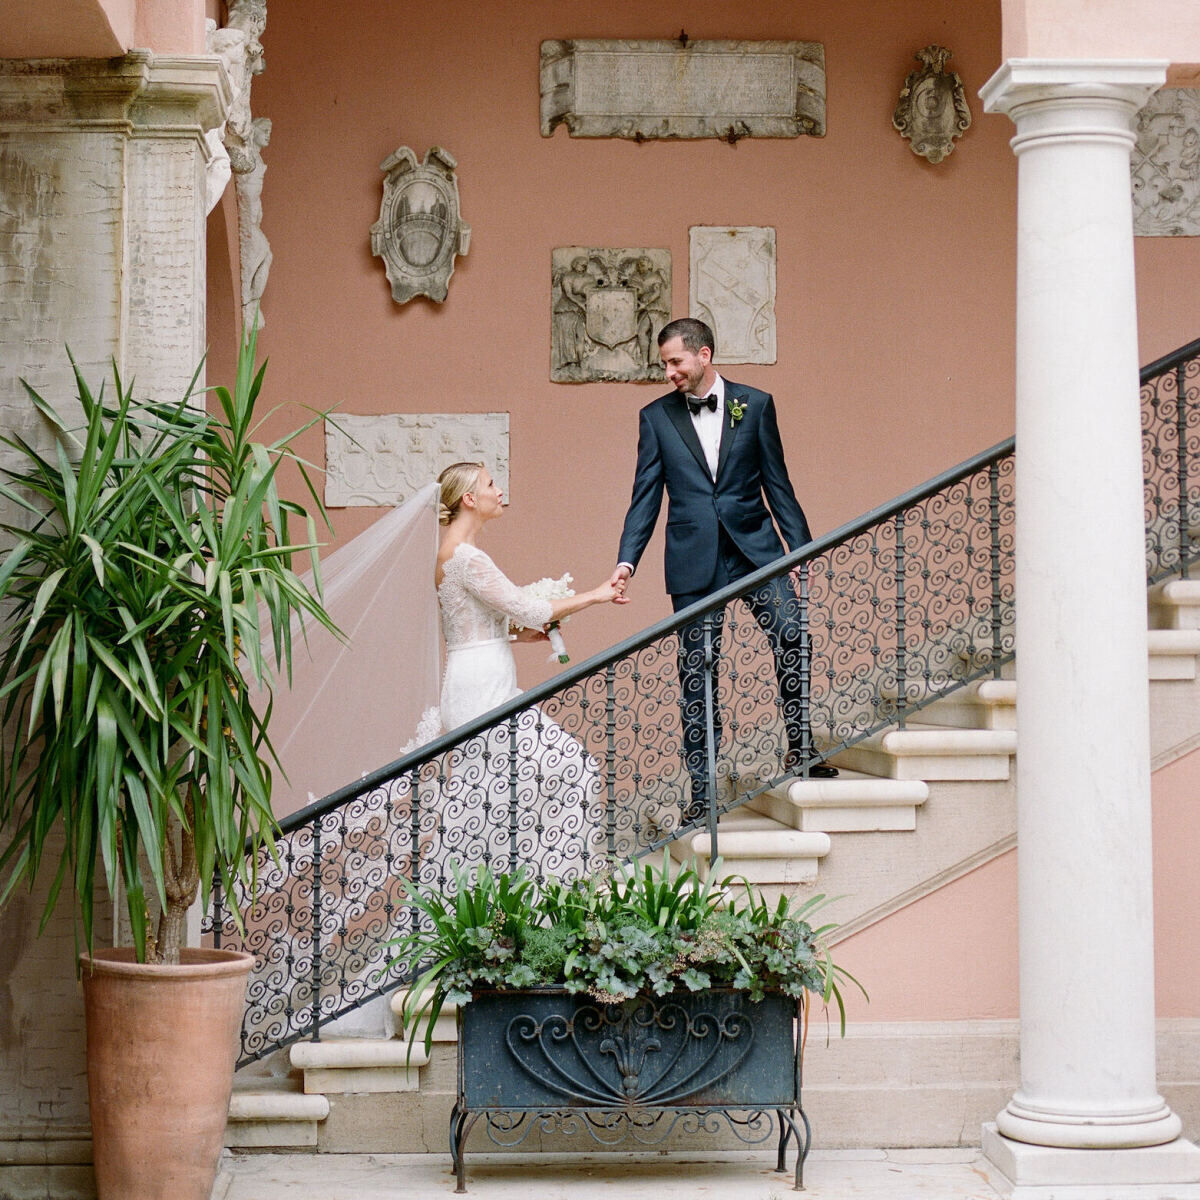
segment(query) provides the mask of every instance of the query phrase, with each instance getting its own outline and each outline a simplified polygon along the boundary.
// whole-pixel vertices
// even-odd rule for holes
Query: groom
[[[811,540],[809,528],[788,476],[771,395],[724,379],[711,366],[715,345],[710,326],[690,317],[669,322],[658,334],[659,354],[674,390],[641,409],[637,461],[631,501],[625,521],[612,583],[623,587],[633,574],[658,519],[664,487],[668,498],[664,578],[676,612],[786,553],[771,516],[792,551]],[[744,598],[771,643],[789,743],[786,767],[800,765],[812,745],[801,704],[808,653],[795,593],[786,574],[760,587]],[[693,784],[684,820],[702,819],[706,811],[707,763],[703,621],[698,619],[681,629],[679,654],[684,760]],[[724,610],[714,613],[712,685],[715,693]],[[831,778],[838,769],[819,763],[808,770],[810,778]],[[720,709],[714,705],[714,752],[721,739]]]

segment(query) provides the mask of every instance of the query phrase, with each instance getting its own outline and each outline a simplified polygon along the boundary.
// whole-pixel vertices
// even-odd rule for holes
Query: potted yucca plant
[[[4,736],[0,772],[0,900],[45,871],[52,876],[47,913],[63,892],[72,896],[86,952],[80,956],[88,1015],[89,1086],[97,1179],[101,1197],[208,1197],[219,1157],[250,955],[183,946],[187,910],[219,879],[227,895],[253,894],[251,850],[272,844],[270,702],[273,679],[290,671],[295,616],[334,628],[320,600],[292,570],[297,556],[316,569],[315,523],[302,506],[279,496],[277,472],[292,463],[324,512],[291,445],[300,430],[266,445],[254,440],[264,368],[255,370],[255,331],[241,345],[234,388],[217,388],[211,415],[190,394],[170,401],[137,402],[114,369],[114,392],[94,394],[76,367],[78,421],[26,386],[30,401],[45,418],[51,444],[47,451],[16,435],[2,439],[10,452],[0,491],[21,519],[4,527],[9,547],[0,562],[0,600],[6,621],[0,658],[0,714]],[[106,896],[123,898],[132,945],[116,950],[94,947],[95,903]]]

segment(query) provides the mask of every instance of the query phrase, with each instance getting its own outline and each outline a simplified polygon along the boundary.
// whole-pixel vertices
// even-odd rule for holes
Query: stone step
[[[457,1003],[446,1002],[443,1006],[434,1025],[432,1040],[434,1044],[452,1044],[457,1042]],[[401,988],[391,995],[390,1004],[398,1033],[402,1028],[402,1019],[403,1007],[409,994],[409,989]],[[424,1041],[425,1019],[421,1018],[419,1034],[415,1041],[424,1057]]]
[[[1200,629],[1188,628],[1171,629],[1152,629],[1148,631],[1149,675],[1150,680],[1183,680],[1196,678],[1196,662],[1200,649]]]
[[[1170,579],[1154,585],[1148,590],[1148,612],[1151,629],[1175,630],[1200,628],[1200,580]]]
[[[785,826],[806,832],[836,833],[843,832],[908,831],[915,829],[917,808],[929,798],[929,786],[922,780],[885,779],[844,769],[836,780],[793,779],[752,799],[747,806]]]
[[[225,1146],[233,1148],[252,1148],[317,1147],[319,1125],[330,1114],[330,1103],[326,1096],[305,1094],[294,1079],[273,1080],[255,1078],[243,1084],[236,1080],[230,1103],[224,1139]]]
[[[920,721],[924,724],[958,728],[1011,731],[1016,729],[1016,680],[989,678],[975,681],[920,710]]]
[[[913,781],[956,780],[996,780],[1009,778],[1011,756],[1016,752],[1017,740],[1015,730],[966,729],[927,725],[912,722],[904,730],[892,729],[878,733],[832,756],[829,761],[837,766],[889,779]]]
[[[397,1038],[344,1038],[334,1037],[315,1042],[300,1042],[293,1045],[290,1052],[291,1066],[303,1074],[303,1091],[307,1094],[340,1094],[344,1093],[409,1091],[417,1089],[419,1068],[430,1061],[422,1043],[413,1044]]]
[[[827,833],[802,831],[785,825],[769,816],[742,807],[719,821],[718,831],[721,874],[740,876],[757,885],[793,885],[813,882],[817,876],[819,860],[829,853],[831,844]],[[694,860],[702,878],[707,878],[712,843],[706,830],[702,829],[676,839],[669,846],[671,856],[678,862]]]

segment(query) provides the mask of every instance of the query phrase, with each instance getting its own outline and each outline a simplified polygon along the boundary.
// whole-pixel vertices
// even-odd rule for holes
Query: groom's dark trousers
[[[766,636],[773,652],[780,699],[790,750],[798,753],[811,748],[811,735],[808,730],[806,675],[809,661],[808,642],[800,618],[800,604],[787,573],[758,587],[744,596],[744,601]],[[722,607],[708,615],[709,646],[706,654],[704,617],[681,628],[678,654],[684,761],[692,782],[692,799],[696,802],[706,796],[708,772],[706,675],[711,682],[714,755],[722,737],[721,705],[717,703],[718,677],[725,613]],[[717,573],[711,586],[699,592],[672,595],[673,609],[677,612],[758,569],[746,558],[721,526],[719,537]],[[709,655],[710,670],[704,668]]]
[[[794,550],[810,541],[809,527],[788,478],[773,400],[769,394],[725,379],[726,406],[714,480],[683,397],[677,393],[660,396],[639,413],[638,457],[631,500],[620,542],[618,561],[636,567],[657,523],[664,493],[668,501],[664,562],[665,582],[676,611],[784,555],[786,545]],[[802,702],[807,655],[797,599],[786,576],[747,597],[752,612],[768,636],[775,658],[780,696],[791,752],[799,752],[810,745]],[[704,665],[704,622],[692,622],[682,633],[679,665],[685,765],[692,780],[693,802],[707,795],[706,684],[710,679],[715,700],[723,614],[716,614],[711,626],[716,637],[709,674]],[[721,720],[714,704],[714,754],[720,738]]]

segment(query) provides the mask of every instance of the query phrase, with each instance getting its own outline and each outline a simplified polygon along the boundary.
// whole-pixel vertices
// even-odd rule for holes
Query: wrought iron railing
[[[1200,553],[1200,376],[1200,339],[1143,368],[1141,375],[1143,465],[1146,526],[1147,576],[1151,583],[1178,574],[1187,579],[1191,564]]]
[[[226,898],[216,891],[205,927],[217,943],[255,953],[242,1040],[242,1063],[319,1032],[322,1025],[405,981],[388,965],[387,943],[417,919],[400,879],[450,887],[452,862],[570,877],[655,849],[706,820],[716,854],[718,815],[892,725],[903,725],[928,704],[979,677],[998,674],[1013,655],[1013,443],[1010,439],[397,761],[283,820],[275,859],[260,853],[257,901],[243,908],[245,931],[238,932]],[[1200,518],[1196,383],[1200,375],[1200,340],[1143,370],[1148,579],[1183,571],[1194,557],[1193,518]],[[686,745],[681,709],[681,630],[687,657],[701,683],[698,715],[701,743]],[[791,632],[774,654],[762,627],[764,594]],[[777,670],[801,681],[782,705]],[[704,818],[694,820],[696,793],[702,793]]]

